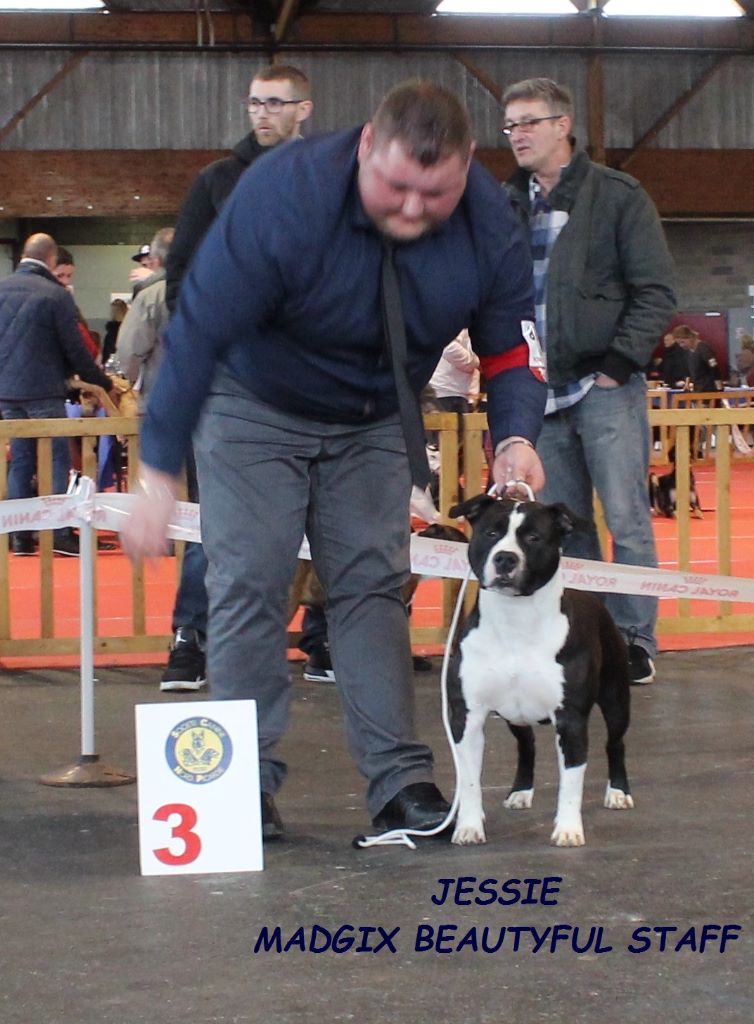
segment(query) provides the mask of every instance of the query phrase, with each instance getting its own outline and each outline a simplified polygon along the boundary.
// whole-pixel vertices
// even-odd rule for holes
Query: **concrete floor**
[[[489,844],[464,849],[427,841],[415,853],[398,847],[356,852],[350,839],[367,827],[361,784],[344,751],[336,691],[297,680],[292,727],[284,747],[292,772],[278,803],[289,830],[286,842],[267,847],[264,873],[143,879],[139,876],[135,788],[55,789],[38,785],[38,776],[75,760],[78,752],[78,681],[76,671],[5,673],[1,679],[3,753],[0,763],[0,1020],[5,1024],[233,1024],[363,1020],[423,1024],[451,1021],[531,1024],[538,1021],[635,1024],[750,1023],[754,1018],[752,915],[754,652],[749,648],[662,655],[656,686],[635,689],[628,762],[636,803],[634,812],[607,812],[600,807],[605,778],[602,723],[594,716],[585,808],[586,848],[558,851],[547,845],[556,793],[552,735],[540,729],[540,784],[533,811],[505,811],[500,804],[512,777],[513,743],[501,721],[489,721],[485,784]],[[100,670],[97,697],[97,748],[104,762],[134,771],[133,704],[176,699],[157,693],[158,669]],[[473,928],[495,942],[500,928],[575,925],[584,944],[592,927],[602,927],[604,953],[575,951],[565,942],[533,952],[532,932],[521,932],[521,949],[510,948],[511,931],[498,952],[414,950],[418,928],[446,924],[448,948]],[[331,931],[345,924],[398,929],[393,952],[253,952],[261,927],[280,924],[285,938],[316,923]],[[561,877],[555,904],[435,906],[430,899],[441,878],[497,879]],[[416,677],[422,732],[437,750],[440,784],[451,791],[450,760],[440,731],[437,671]],[[741,924],[740,936],[721,953],[718,939],[702,954],[691,947],[704,924]],[[662,953],[656,931],[648,952],[628,952],[634,928],[676,927]]]

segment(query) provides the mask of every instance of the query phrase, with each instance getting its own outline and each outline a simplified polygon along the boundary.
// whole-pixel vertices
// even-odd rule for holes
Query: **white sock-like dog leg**
[[[484,748],[484,722],[487,714],[479,711],[468,711],[463,736],[456,748],[459,764],[459,808],[452,840],[454,844],[463,845],[486,843],[481,787],[481,776]]]

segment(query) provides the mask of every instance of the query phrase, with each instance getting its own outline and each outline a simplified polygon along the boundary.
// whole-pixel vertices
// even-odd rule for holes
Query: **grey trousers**
[[[432,780],[432,753],[415,735],[412,668],[407,613],[399,591],[409,572],[409,515],[410,474],[398,417],[359,427],[317,422],[283,413],[242,392],[223,394],[216,388],[206,404],[195,442],[201,498],[202,537],[209,564],[206,581],[209,596],[208,667],[213,699],[253,699],[257,701],[262,791],[275,793],[287,770],[273,749],[287,727],[290,691],[286,633],[287,595],[304,531],[309,539],[315,567],[328,595],[326,611],[332,660],[343,709],[349,750],[368,783],[367,805],[373,816],[406,784]]]

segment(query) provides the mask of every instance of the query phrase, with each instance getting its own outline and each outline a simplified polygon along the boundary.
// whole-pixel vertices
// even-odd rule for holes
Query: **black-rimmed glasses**
[[[518,128],[525,132],[529,132],[538,124],[545,121],[559,119],[565,115],[559,114],[557,115],[549,115],[531,118],[527,118],[514,122],[508,122],[503,125],[501,130],[503,135],[507,137],[511,135],[514,130]]]
[[[254,97],[248,97],[245,103],[248,110],[252,112],[259,112],[263,107],[269,114],[275,114],[281,112],[286,105],[297,104],[303,101],[297,99],[291,100],[287,100],[277,97],[271,97],[265,100]]]

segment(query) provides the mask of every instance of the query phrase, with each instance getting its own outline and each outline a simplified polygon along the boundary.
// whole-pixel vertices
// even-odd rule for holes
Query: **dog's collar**
[[[498,500],[512,500],[515,504],[519,504],[525,501],[533,501],[535,500],[533,491],[529,484],[522,480],[507,480],[501,489],[499,485],[495,483],[488,489],[487,495]],[[524,491],[525,497],[520,497],[515,493]],[[514,493],[508,494],[509,490]]]

